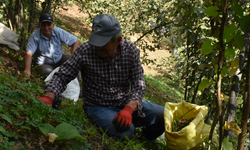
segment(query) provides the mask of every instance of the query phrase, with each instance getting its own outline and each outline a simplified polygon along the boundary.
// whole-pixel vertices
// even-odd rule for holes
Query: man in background
[[[63,55],[62,43],[66,43],[65,44],[72,47],[71,53],[73,53],[78,46],[79,42],[77,38],[77,37],[58,27],[53,27],[55,26],[52,15],[46,14],[42,14],[39,19],[39,29],[35,30],[29,37],[26,49],[25,58],[25,66],[24,75],[30,77],[31,75],[31,68],[32,58],[33,54],[35,56],[36,64],[40,66],[41,68],[41,74],[43,75],[47,75],[51,72],[57,67],[64,63],[70,56],[68,55]]]

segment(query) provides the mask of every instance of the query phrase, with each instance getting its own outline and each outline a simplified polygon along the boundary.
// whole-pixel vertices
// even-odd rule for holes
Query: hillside
[[[151,143],[144,139],[140,138],[140,130],[139,128],[135,137],[129,141],[122,142],[108,137],[105,132],[95,126],[85,117],[81,107],[83,102],[79,100],[75,105],[72,101],[65,99],[58,110],[55,110],[42,105],[35,99],[38,97],[43,95],[44,77],[41,77],[37,72],[38,68],[34,66],[32,69],[33,75],[28,79],[23,77],[24,63],[24,50],[16,51],[9,49],[5,45],[0,45],[0,91],[4,91],[0,98],[3,101],[0,106],[4,106],[2,113],[0,108],[0,114],[5,114],[12,122],[12,124],[6,120],[2,118],[0,126],[4,128],[9,133],[0,137],[0,147],[4,144],[6,149],[13,148],[14,147],[18,149],[51,149],[55,150],[68,149],[97,149],[95,150],[109,149],[166,149],[164,139],[159,144]],[[156,65],[143,66],[145,73],[145,78],[147,85],[147,91],[145,95],[145,100],[151,100],[156,103],[163,105],[167,101],[176,102],[182,100],[182,93],[181,82],[174,81],[161,67],[156,67]],[[87,40],[87,38],[82,38],[89,36],[91,30],[85,21],[88,16],[85,14],[77,12],[78,7],[74,5],[74,7],[67,7],[67,11],[61,10],[55,17],[55,21],[57,25],[74,34],[79,37],[81,43]],[[54,127],[65,122],[74,125],[83,139],[82,141],[78,140],[65,140],[65,139],[57,141],[53,144],[49,142],[48,137],[41,134],[40,126],[48,123],[54,126]],[[149,52],[149,58],[157,59],[160,64],[162,58],[170,55],[167,50],[162,50],[155,52]],[[68,53],[68,48],[64,47],[65,52]],[[132,40],[136,38],[133,36]]]

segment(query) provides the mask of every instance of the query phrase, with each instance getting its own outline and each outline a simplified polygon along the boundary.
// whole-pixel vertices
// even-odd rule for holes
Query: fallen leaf
[[[20,147],[20,144],[19,143],[16,143],[12,146],[16,148]]]
[[[58,136],[54,133],[48,133],[49,138],[49,142],[53,143],[56,139]]]
[[[0,141],[0,143],[4,143],[4,139],[2,138]]]

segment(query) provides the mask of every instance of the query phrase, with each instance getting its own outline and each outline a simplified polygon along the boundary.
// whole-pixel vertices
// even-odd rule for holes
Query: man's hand
[[[135,110],[131,107],[127,105],[126,105],[123,110],[119,111],[114,118],[112,122],[116,125],[115,126],[116,130],[117,130],[122,133],[122,132],[127,131],[130,127],[132,123],[132,115],[134,111]]]
[[[31,75],[31,71],[29,70],[24,70],[24,76],[30,77]]]
[[[43,101],[45,103],[49,105],[52,105],[54,100],[50,97],[49,96],[46,96],[42,97],[38,98],[38,99]]]

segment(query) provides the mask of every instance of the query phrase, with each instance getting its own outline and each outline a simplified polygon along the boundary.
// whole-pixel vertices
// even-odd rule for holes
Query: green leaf
[[[241,52],[243,49],[244,44],[243,37],[240,32],[239,30],[234,37],[235,44],[240,50]]]
[[[229,137],[225,137],[227,138],[224,138],[222,143],[223,147],[222,145],[223,149],[224,150],[229,150],[233,149],[233,144],[229,141]]]
[[[4,133],[7,132],[1,125],[0,128],[0,132]]]
[[[235,50],[231,47],[233,46],[230,46],[226,48],[225,51],[225,58],[229,60],[230,60],[234,59],[235,55]]]
[[[218,14],[217,9],[218,11],[218,7],[216,6],[210,6],[212,7],[207,7],[209,8],[205,9],[204,13],[208,15],[209,16],[217,16]]]
[[[0,114],[0,115],[2,118],[3,119],[7,121],[11,124],[12,124],[11,117],[10,119],[7,115],[3,114]]]
[[[213,48],[212,43],[210,39],[207,39],[202,45],[201,49],[201,53],[205,55],[207,55],[212,52]]]
[[[229,77],[231,77],[236,74],[237,71],[239,67],[239,57],[236,58],[232,61],[231,62],[230,66]]]
[[[79,133],[75,126],[65,123],[63,123],[59,124],[56,128],[56,134],[58,135],[58,139],[62,139],[59,137],[63,137],[67,139],[76,139],[76,138],[80,139],[84,139]]]
[[[207,79],[203,79],[199,85],[198,87],[198,91],[199,89],[200,91],[208,87],[215,82],[212,80]]]
[[[43,93],[44,91],[40,88],[38,88],[37,91],[39,93]]]
[[[3,110],[3,106],[1,104],[0,106],[0,112],[4,111]]]
[[[241,30],[244,31],[245,31],[250,24],[250,20],[249,22],[250,18],[250,14],[246,15],[248,16],[244,16],[240,18],[235,17],[235,20],[240,23]]]
[[[223,37],[223,41],[224,43],[228,43],[231,39],[233,39],[234,36],[236,31],[236,26],[233,24],[232,23],[229,27],[229,28],[225,26],[224,28]]]
[[[238,98],[237,101],[237,105],[239,105],[243,103],[243,99],[242,98]]]
[[[221,71],[221,76],[222,78],[225,77],[225,76],[228,72],[228,69],[225,67],[223,67]]]
[[[1,126],[0,127],[0,133],[1,133],[9,137],[11,136],[11,134]]]
[[[56,129],[51,125],[46,123],[47,124],[44,124],[40,127],[39,128],[44,135],[47,135],[49,133],[56,133]]]
[[[231,9],[238,15],[241,17],[243,16],[243,10],[241,6],[236,2],[238,1],[233,1],[233,4],[231,5]]]

